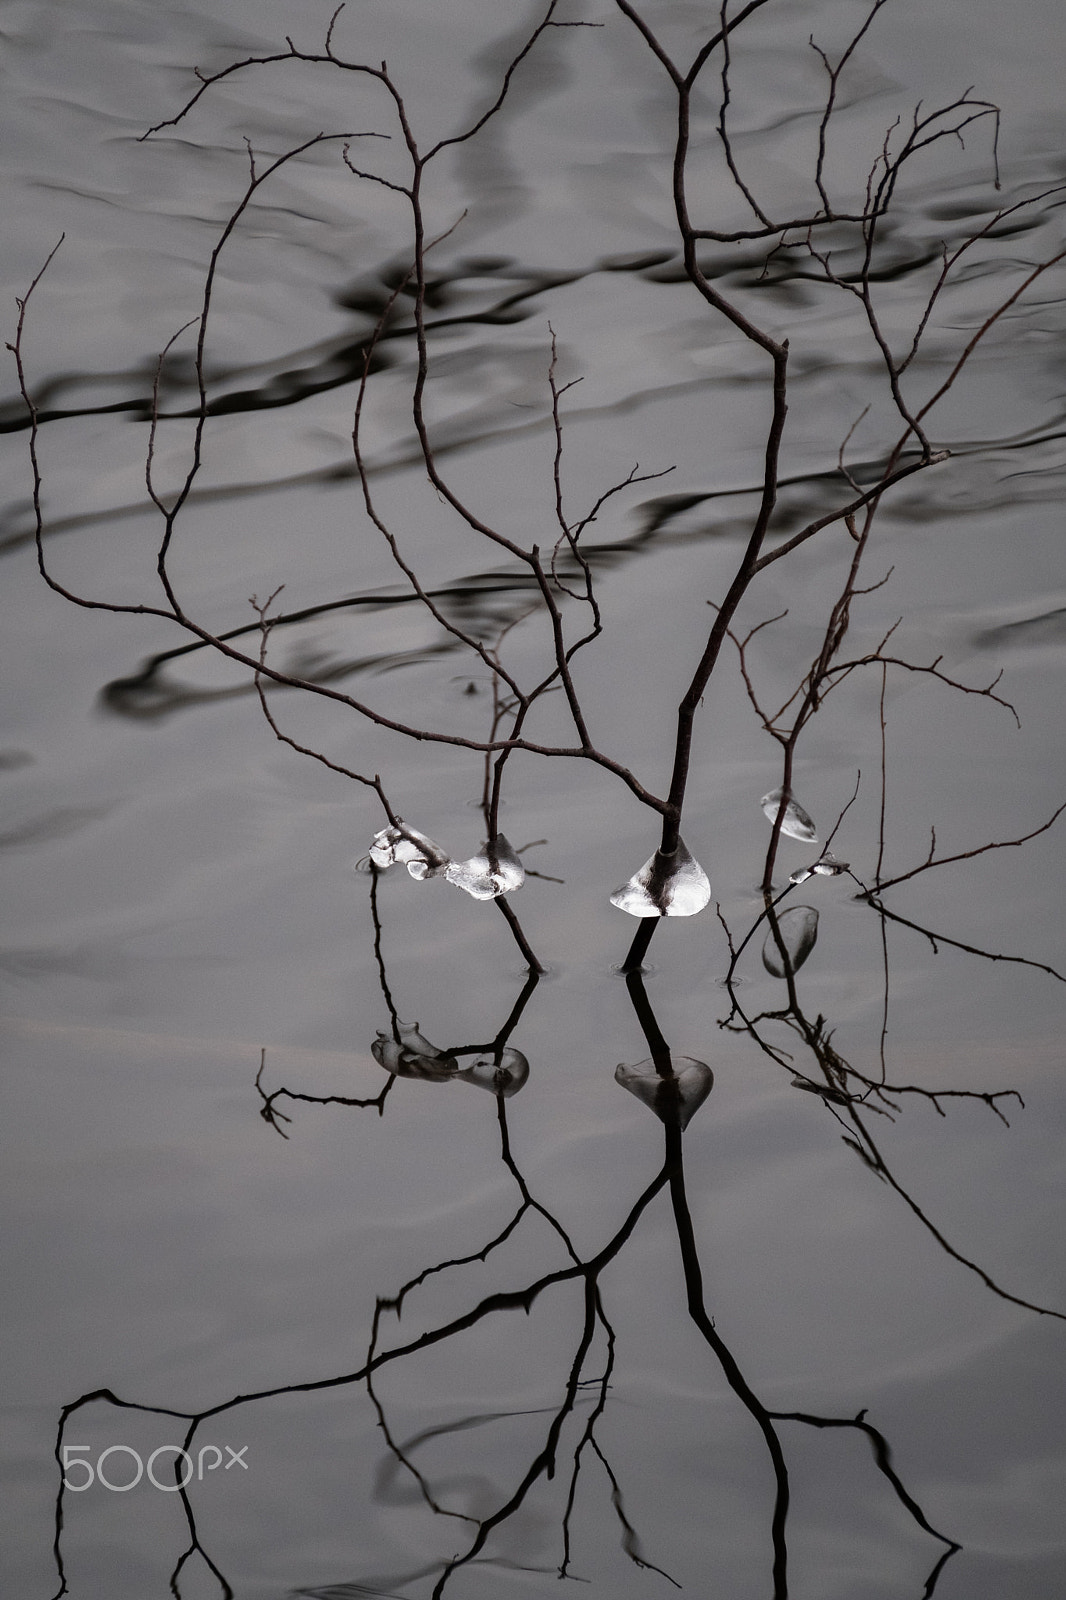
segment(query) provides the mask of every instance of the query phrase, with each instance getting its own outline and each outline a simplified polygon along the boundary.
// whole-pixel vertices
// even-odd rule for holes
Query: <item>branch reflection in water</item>
[[[637,1437],[622,1461],[608,1440],[620,1340],[611,1313],[620,1296],[609,1271],[623,1261],[642,1285],[637,1228],[669,1195],[678,1312],[683,1307],[765,1453],[765,1568],[775,1600],[787,1595],[790,1422],[813,1430],[860,1433],[909,1522],[941,1547],[925,1580],[927,1597],[959,1544],[932,1524],[893,1466],[887,1437],[858,1416],[770,1408],[709,1311],[685,1171],[685,1129],[711,1102],[717,1053],[704,1038],[675,1055],[648,996],[644,966],[652,938],[666,921],[707,911],[717,867],[697,833],[695,765],[713,758],[700,748],[700,707],[734,647],[738,694],[759,738],[774,741],[780,769],[763,771],[750,793],[771,826],[759,884],[761,907],[738,937],[719,907],[730,953],[723,1035],[745,1035],[955,1262],[1002,1301],[1061,1321],[1063,1313],[1006,1287],[952,1242],[905,1179],[892,1170],[872,1119],[896,1120],[916,1096],[943,1116],[949,1103],[978,1101],[1003,1120],[1014,1090],[900,1083],[888,1071],[889,922],[988,962],[1014,962],[1062,981],[1057,969],[1016,953],[986,949],[923,926],[885,904],[886,892],[947,864],[1024,843],[1049,830],[1063,807],[1028,833],[937,856],[936,841],[911,870],[889,875],[885,867],[889,682],[913,681],[956,704],[987,702],[1018,719],[995,678],[977,683],[894,642],[900,624],[876,615],[891,567],[868,580],[863,566],[906,484],[933,484],[952,454],[929,430],[949,392],[962,416],[976,351],[1065,255],[1051,235],[1063,185],[1017,187],[1011,201],[984,192],[999,189],[998,108],[970,92],[879,126],[868,150],[848,133],[852,108],[840,88],[851,57],[884,7],[873,0],[832,56],[811,39],[823,72],[812,102],[762,109],[763,132],[804,119],[815,131],[802,180],[775,196],[734,103],[741,43],[770,1],[754,0],[731,17],[724,3],[685,63],[629,0],[614,0],[618,20],[648,75],[641,89],[657,118],[659,198],[670,248],[633,257],[632,283],[691,292],[710,361],[729,360],[730,397],[761,384],[750,436],[704,489],[707,428],[701,423],[695,488],[635,505],[639,488],[675,469],[645,471],[609,454],[575,516],[563,483],[584,420],[565,398],[570,366],[548,321],[539,333],[542,395],[532,440],[549,441],[551,518],[468,473],[463,450],[523,434],[479,403],[469,428],[448,419],[449,340],[593,274],[527,271],[506,296],[507,265],[486,269],[497,297],[486,311],[452,315],[478,265],[448,259],[466,212],[456,217],[447,162],[475,147],[556,28],[592,34],[550,0],[523,34],[501,43],[490,96],[435,143],[421,138],[402,72],[344,52],[362,49],[352,18],[337,11],[314,47],[287,41],[198,76],[183,105],[148,131],[185,130],[234,83],[296,74],[363,95],[392,131],[291,133],[282,154],[265,156],[245,137],[246,172],[203,265],[199,311],[162,349],[150,397],[121,403],[147,424],[146,487],[157,532],[146,576],[154,603],[85,564],[88,594],[53,554],[53,535],[98,526],[90,517],[46,517],[45,471],[53,426],[96,413],[61,405],[68,379],[35,390],[25,363],[47,261],[21,300],[12,346],[29,435],[33,536],[42,580],[69,604],[179,630],[187,641],[110,682],[103,701],[111,712],[145,721],[233,695],[255,695],[275,740],[351,784],[376,814],[359,820],[367,850],[375,955],[386,1022],[368,1047],[383,1075],[376,1094],[316,1094],[313,1086],[267,1088],[267,1051],[255,1079],[263,1119],[286,1140],[295,1134],[296,1105],[375,1111],[380,1122],[413,1096],[474,1086],[493,1095],[502,1168],[518,1193],[510,1214],[485,1226],[486,1243],[432,1258],[375,1305],[365,1360],[351,1370],[250,1389],[198,1411],[133,1401],[99,1388],[65,1406],[55,1450],[65,1460],[69,1423],[92,1403],[180,1420],[188,1452],[210,1419],[245,1414],[276,1398],[366,1390],[388,1457],[378,1486],[409,1478],[428,1517],[434,1551],[417,1570],[393,1570],[390,1590],[429,1577],[441,1596],[464,1567],[526,1565],[520,1526],[538,1491],[566,1476],[551,1508],[557,1564],[535,1570],[575,1579],[578,1531],[589,1516],[597,1462],[616,1518],[622,1552],[637,1566],[674,1584],[655,1526],[639,1527],[627,1487],[643,1442]],[[511,1146],[510,1110],[544,1064],[519,1046],[548,993],[539,926],[530,936],[508,898],[536,876],[501,829],[501,807],[522,805],[524,772],[553,785],[548,802],[566,826],[579,826],[581,783],[596,784],[641,809],[653,831],[630,855],[640,868],[610,895],[600,827],[596,892],[640,924],[620,970],[649,1058],[614,1068],[616,1082],[653,1111],[664,1129],[657,1149],[593,1249],[578,1247],[574,1220],[527,1179]],[[192,510],[253,491],[210,487],[203,466],[216,420],[301,404],[309,396],[346,383],[353,392],[350,458],[333,480],[357,484],[359,536],[318,573],[321,600],[276,609],[284,584],[271,578],[250,598],[256,622],[238,624],[251,583],[242,560],[227,589],[199,583],[181,565]],[[312,172],[334,150],[369,214],[378,200],[403,210],[358,307],[366,326],[347,334],[303,379],[278,383],[279,361],[257,391],[234,390],[234,362],[213,366],[210,354],[233,247],[279,174]],[[502,1023],[486,1042],[436,1044],[444,1036],[405,972],[402,1013],[386,972],[381,874],[392,869],[399,893],[452,896],[455,926],[499,913],[526,966]],[[503,1410],[488,1392],[481,1406],[412,1429],[395,1421],[398,1402],[382,1374],[410,1373],[424,1351],[472,1349],[473,1383],[479,1376],[474,1330],[499,1329],[515,1392],[548,1308],[563,1328],[550,1405]],[[883,991],[879,1075],[854,1067],[805,989],[840,910],[840,890],[855,891],[878,920]],[[859,683],[874,686],[849,735],[881,746],[879,823],[832,851],[859,785],[823,844],[798,756],[816,715]],[[639,630],[618,650],[606,606],[611,568],[653,553],[664,568],[662,535],[700,508],[712,520],[698,532],[720,562],[690,579],[673,580],[676,591],[697,586],[698,626],[682,625],[680,601],[656,629],[653,653]],[[935,215],[915,175],[966,133],[988,131],[981,200],[969,199],[931,247],[925,236]],[[430,1440],[475,1455],[485,1429],[536,1418],[533,1445],[518,1439],[475,1508],[424,1463]],[[453,806],[438,834],[424,751],[476,770],[481,791],[481,841],[451,855],[460,813],[457,780],[437,809]],[[173,1593],[198,1555],[226,1595],[224,1541],[198,1532],[198,1488],[178,1482],[190,1539],[172,1571]],[[457,701],[433,697],[441,665],[458,663],[491,685],[491,711],[476,730]],[[330,615],[353,619],[360,643],[331,657],[296,645],[279,665],[277,642]],[[837,345],[865,353],[855,363],[862,393],[873,397],[857,414],[819,392],[820,369],[839,371]],[[740,985],[748,946],[784,993],[780,1005],[746,1009]],[[175,684],[168,671],[197,652],[241,676],[221,689]],[[670,657],[646,722],[670,722],[664,747],[635,727],[649,680],[648,655]],[[808,603],[779,665],[775,582]],[[591,525],[627,505],[642,521],[641,534],[592,543]],[[295,719],[315,711],[340,720],[299,738],[282,729],[278,691],[290,691]],[[781,888],[776,871],[782,838],[821,850]],[[531,1275],[522,1244],[540,1221],[559,1264]],[[416,464],[427,496],[416,513],[391,491],[397,472]],[[712,146],[738,218],[730,222],[702,164]],[[385,668],[418,668],[420,693],[403,696],[384,682]],[[424,633],[408,650],[394,643],[396,618],[416,613]],[[62,1594],[68,1489],[60,1488],[55,1533]],[[467,1268],[503,1273],[511,1286],[467,1291]],[[396,595],[369,564],[364,582],[364,544],[371,542],[403,594]],[[600,693],[593,659],[628,709],[616,718]],[[401,789],[427,806],[415,827],[393,803]],[[423,1331],[388,1344],[404,1313],[425,1316]],[[1001,255],[999,239],[1028,232],[1023,262]],[[665,1344],[675,1309],[647,1295]],[[822,419],[807,437],[785,435],[803,409]],[[387,382],[402,390],[408,413],[397,430]],[[192,329],[196,356],[179,361],[177,347]],[[720,502],[732,495],[745,510],[719,518]],[[358,1576],[329,1592],[368,1592]],[[363,680],[358,695],[336,687],[353,676]],[[801,883],[809,904],[784,903]],[[426,539],[419,518],[441,513]],[[464,1096],[472,1119],[487,1102]]]
[[[656,1528],[637,1529],[626,1510],[625,1480],[640,1454],[635,1441],[620,1464],[596,1433],[611,1411],[617,1340],[603,1275],[623,1257],[645,1212],[668,1193],[678,1254],[678,1302],[660,1313],[671,1318],[683,1307],[763,1441],[772,1484],[763,1513],[773,1600],[788,1595],[789,1470],[786,1422],[821,1431],[858,1432],[870,1443],[873,1464],[913,1523],[942,1547],[929,1571],[923,1594],[931,1597],[946,1561],[962,1546],[932,1523],[895,1468],[889,1441],[865,1414],[838,1416],[765,1404],[717,1324],[729,1313],[721,1289],[713,1316],[706,1302],[703,1262],[689,1203],[684,1156],[684,1130],[712,1093],[713,1075],[708,1064],[675,1054],[664,1035],[639,968],[625,973],[625,989],[651,1058],[641,1066],[617,1068],[617,1081],[644,1102],[664,1126],[661,1162],[600,1248],[582,1255],[562,1218],[528,1184],[512,1148],[507,1107],[528,1081],[529,1063],[511,1041],[542,980],[530,971],[498,1032],[489,1041],[436,1048],[416,1027],[400,1021],[386,967],[379,889],[381,868],[369,867],[370,902],[381,993],[390,1024],[374,1041],[373,1056],[389,1077],[377,1097],[349,1098],[282,1087],[267,1093],[256,1076],[263,1118],[285,1136],[277,1101],[385,1111],[386,1099],[401,1078],[418,1094],[424,1086],[463,1082],[487,1089],[495,1096],[500,1158],[518,1192],[514,1209],[478,1248],[428,1263],[397,1290],[378,1296],[365,1361],[354,1370],[233,1396],[198,1412],[126,1399],[104,1389],[83,1395],[64,1408],[55,1448],[60,1461],[73,1417],[97,1402],[187,1421],[181,1447],[191,1454],[204,1423],[278,1398],[365,1387],[391,1461],[378,1465],[378,1488],[388,1501],[400,1476],[410,1479],[429,1514],[469,1528],[459,1554],[389,1576],[390,1592],[431,1576],[434,1598],[444,1594],[461,1568],[485,1559],[509,1565],[507,1529],[537,1485],[560,1479],[556,1510],[559,1577],[572,1576],[574,1521],[595,1491],[591,1485],[579,1499],[579,1483],[598,1465],[617,1522],[620,1547],[631,1562],[673,1583],[668,1551],[656,1550]],[[949,1255],[975,1271],[995,1294],[1032,1310],[1062,1316],[1005,1291],[948,1243],[890,1171],[868,1130],[869,1115],[899,1115],[907,1096],[920,1095],[936,1104],[953,1095],[982,1101],[1002,1117],[999,1103],[1015,1091],[942,1090],[872,1081],[848,1065],[832,1044],[832,1029],[822,1016],[811,1022],[801,1007],[792,949],[776,907],[794,887],[789,884],[736,945],[727,979],[733,1009],[721,1026],[746,1031],[769,1059],[795,1073],[795,1064],[768,1031],[785,1026],[810,1050],[816,1071],[792,1082],[820,1097],[831,1115],[849,1129],[845,1141],[908,1204]],[[423,1352],[500,1321],[498,1345],[511,1353],[515,1389],[520,1390],[524,1345],[509,1324],[516,1311],[529,1319],[543,1297],[571,1329],[571,1356],[558,1373],[558,1398],[548,1409],[504,1411],[492,1406],[400,1434],[389,1420],[390,1402],[375,1380]],[[431,1303],[421,1311],[427,1330],[405,1342],[387,1343],[389,1326],[458,1270],[500,1258],[512,1277],[521,1271],[520,1229],[536,1216],[548,1225],[564,1263],[506,1290],[473,1297],[465,1310],[434,1323]],[[492,1509],[473,1512],[419,1463],[419,1452],[432,1441],[447,1439],[451,1460],[445,1479],[456,1479],[468,1440],[477,1465],[479,1430],[543,1415],[539,1441],[523,1462],[520,1445],[513,1450],[510,1481],[489,1483]],[[748,1017],[736,994],[737,967],[764,920],[777,940],[788,998],[784,1008]],[[175,1563],[172,1588],[195,1555],[212,1571],[223,1596],[233,1596],[221,1555],[208,1549],[198,1529],[196,1498],[192,1484],[180,1488],[190,1541]],[[308,1595],[378,1593],[354,1577],[327,1590],[301,1590]],[[62,1592],[65,1498],[61,1487],[57,1506],[56,1545]],[[569,1284],[580,1290],[580,1304],[557,1303]]]

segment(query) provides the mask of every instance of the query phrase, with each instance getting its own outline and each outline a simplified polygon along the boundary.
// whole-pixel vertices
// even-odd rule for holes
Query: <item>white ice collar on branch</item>
[[[452,863],[446,869],[444,875],[449,882],[464,890],[474,898],[483,900],[496,898],[521,887],[525,880],[525,872],[521,862],[505,835],[500,834],[492,841],[486,842],[481,853],[463,862]]]
[[[450,858],[433,840],[402,822],[382,830],[375,835],[369,854],[374,865],[383,870],[397,863],[405,864],[411,876],[419,881],[441,874],[450,863]]]
[[[706,874],[679,838],[675,851],[668,855],[656,852],[631,879],[610,896],[611,904],[638,918],[692,916],[703,910],[711,898],[711,886]]]
[[[370,861],[381,871],[399,863],[406,865],[410,875],[419,881],[442,875],[451,883],[480,900],[495,899],[520,887],[525,882],[525,872],[519,857],[505,836],[501,834],[484,844],[480,853],[463,862],[453,861],[444,850],[426,835],[401,821],[376,833],[369,852]]]

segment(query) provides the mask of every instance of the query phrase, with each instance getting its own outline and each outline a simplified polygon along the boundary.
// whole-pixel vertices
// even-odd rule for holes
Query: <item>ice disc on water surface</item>
[[[508,1046],[500,1052],[498,1061],[493,1053],[477,1057],[472,1064],[459,1072],[458,1076],[467,1082],[483,1088],[502,1098],[510,1097],[520,1090],[528,1079],[529,1063],[523,1053]]]
[[[643,865],[635,875],[610,896],[610,903],[638,918],[696,915],[707,905],[711,896],[711,885],[704,871],[679,838],[676,850],[668,856],[658,851]]]
[[[817,939],[818,911],[810,906],[795,906],[782,914],[777,920],[778,931],[792,972],[797,971],[807,958]],[[774,977],[785,978],[786,970],[779,945],[771,927],[763,946],[762,959],[765,967]]]
[[[432,1081],[446,1081],[456,1077],[458,1064],[455,1058],[439,1050],[420,1034],[417,1023],[412,1025],[397,1023],[398,1040],[380,1031],[371,1046],[371,1053],[378,1064],[396,1076]]]
[[[808,842],[817,842],[817,833],[813,820],[789,793],[785,808],[780,831],[789,836]],[[772,823],[776,818],[783,795],[783,789],[778,787],[764,796],[760,802],[762,809]]]
[[[633,1065],[619,1064],[615,1073],[616,1081],[651,1108],[665,1122],[671,1122],[676,1115],[683,1130],[713,1088],[713,1073],[709,1065],[693,1058],[676,1057],[672,1073],[661,1074],[651,1059]]]

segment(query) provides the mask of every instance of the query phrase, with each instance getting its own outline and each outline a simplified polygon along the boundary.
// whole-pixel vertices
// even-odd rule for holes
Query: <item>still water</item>
[[[499,817],[528,874],[509,898],[525,941],[456,878],[365,866],[385,816],[374,792],[275,739],[250,676],[157,616],[75,608],[38,576],[25,408],[6,368],[2,516],[4,869],[3,1594],[25,1599],[555,1595],[561,1580],[621,1600],[684,1592],[740,1600],[1053,1600],[1065,1579],[1062,834],[1061,685],[1066,626],[1061,265],[1008,307],[927,426],[950,459],[899,484],[880,508],[843,659],[893,656],[847,675],[802,734],[790,784],[805,814],[780,837],[774,891],[831,850],[851,871],[805,877],[770,938],[759,892],[783,763],[728,644],[699,707],[683,834],[711,903],[658,928],[641,977],[618,973],[637,923],[610,899],[655,851],[660,820],[603,764],[515,753]],[[9,3],[2,10],[6,326],[60,233],[66,237],[31,303],[22,350],[37,407],[47,561],[66,588],[108,603],[158,605],[159,516],[146,496],[145,463],[157,353],[200,310],[206,266],[250,173],[322,132],[353,139],[315,146],[261,187],[220,257],[204,367],[212,406],[201,469],[175,530],[169,570],[187,613],[258,651],[249,597],[281,593],[269,660],[404,723],[486,741],[500,680],[454,634],[465,629],[525,684],[552,670],[552,644],[528,569],[465,525],[426,479],[410,417],[417,358],[407,297],[373,352],[361,433],[375,504],[439,614],[420,604],[365,511],[350,436],[368,338],[411,262],[405,148],[381,81],[291,61],[237,72],[145,142],[197,89],[191,69],[324,46],[332,4]],[[766,360],[685,281],[669,183],[677,108],[665,69],[623,11],[596,0],[536,40],[495,120],[427,168],[429,421],[438,464],[453,491],[524,549],[558,539],[550,366],[556,338],[565,512],[575,522],[629,475],[644,479],[607,498],[583,537],[604,631],[574,662],[575,687],[596,747],[660,795],[669,781],[676,713],[755,518],[770,405]],[[997,192],[989,118],[916,161],[883,242],[875,286],[888,340],[905,348],[943,257],[1020,198],[1045,197],[994,226],[940,301],[909,380],[922,404],[985,318],[1061,246],[1061,11],[1038,0],[1014,8],[892,0],[842,73],[826,181],[858,202],[894,119],[973,93],[1002,109]],[[880,358],[848,288],[827,294],[805,253],[747,242],[707,255],[713,282],[791,351],[792,385],[772,546],[841,501],[840,447],[866,482],[896,433]],[[834,63],[866,12],[821,2],[764,8],[736,38],[729,109],[733,156],[776,216],[808,215],[826,73],[810,35]],[[423,150],[473,124],[541,15],[528,5],[358,3],[336,20],[337,54],[390,72]],[[392,807],[459,864],[481,849],[484,757],[461,744],[411,742],[311,693],[278,689],[267,704],[285,736],[383,784]],[[735,618],[747,671],[764,710],[786,702],[817,655],[850,546],[839,524],[758,575]],[[720,57],[693,100],[692,207],[720,231],[757,227],[722,158]],[[163,370],[153,481],[170,503],[188,471],[197,404],[191,335]],[[648,5],[659,44],[687,65],[720,20],[715,5]],[[532,741],[573,745],[563,694],[539,701]],[[585,601],[560,600],[571,639],[588,625]],[[833,236],[841,275],[856,283],[855,243]],[[860,886],[905,877],[873,907]],[[652,1062],[670,1047],[672,1103]]]

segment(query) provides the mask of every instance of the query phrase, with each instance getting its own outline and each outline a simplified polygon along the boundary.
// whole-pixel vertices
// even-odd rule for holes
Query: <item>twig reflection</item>
[[[1025,1105],[1017,1090],[952,1090],[874,1080],[855,1068],[835,1049],[833,1029],[821,1013],[812,1021],[800,1007],[795,954],[784,934],[778,908],[795,885],[790,884],[765,906],[738,946],[726,927],[732,959],[725,980],[732,1008],[719,1025],[727,1030],[746,1033],[771,1060],[792,1073],[797,1071],[792,1053],[766,1036],[768,1025],[782,1025],[809,1050],[817,1071],[791,1079],[795,1087],[814,1093],[845,1130],[842,1138],[867,1167],[899,1195],[944,1252],[976,1275],[998,1297],[1041,1315],[1066,1321],[1066,1313],[1039,1304],[1003,1288],[981,1265],[957,1250],[890,1169],[864,1118],[864,1112],[895,1118],[903,1098],[912,1094],[926,1099],[943,1115],[941,1101],[950,1098],[980,1101],[1007,1123],[999,1102],[1012,1098]],[[780,958],[780,975],[787,987],[787,1004],[780,1008],[749,1016],[737,994],[736,977],[739,958],[765,919]],[[878,899],[855,879],[874,910],[883,910]],[[991,960],[1004,959],[984,950],[973,951]]]
[[[189,1453],[199,1430],[207,1421],[282,1395],[307,1395],[365,1386],[393,1468],[410,1479],[427,1511],[471,1528],[464,1550],[419,1572],[434,1579],[434,1597],[443,1596],[456,1573],[473,1562],[503,1560],[503,1555],[486,1556],[494,1536],[516,1515],[537,1483],[550,1481],[558,1472],[567,1424],[592,1400],[571,1451],[565,1498],[558,1514],[561,1544],[558,1577],[572,1577],[572,1534],[581,1474],[587,1460],[596,1459],[604,1469],[623,1552],[634,1564],[678,1585],[668,1569],[650,1560],[625,1504],[621,1477],[596,1434],[608,1410],[618,1342],[601,1286],[604,1271],[621,1256],[643,1214],[668,1189],[688,1314],[765,1445],[774,1484],[769,1532],[773,1600],[785,1600],[788,1590],[789,1470],[778,1424],[790,1422],[822,1430],[858,1430],[870,1441],[876,1467],[916,1525],[947,1548],[927,1579],[925,1595],[932,1595],[945,1561],[961,1546],[931,1523],[894,1468],[887,1439],[860,1413],[853,1417],[824,1416],[805,1410],[771,1410],[755,1392],[707,1307],[701,1258],[686,1186],[683,1128],[706,1097],[706,1088],[694,1103],[686,1091],[684,1060],[673,1055],[647,994],[642,973],[627,973],[626,987],[640,1031],[652,1053],[653,1092],[642,1096],[663,1124],[663,1161],[601,1248],[583,1258],[561,1218],[534,1194],[515,1156],[510,1137],[506,1087],[495,1095],[500,1157],[520,1196],[512,1214],[480,1248],[427,1264],[392,1295],[376,1301],[365,1362],[355,1371],[243,1393],[197,1412],[129,1401],[104,1388],[84,1395],[62,1410],[55,1455],[60,1464],[68,1422],[86,1407],[101,1402],[186,1423],[182,1448]],[[554,1404],[533,1411],[486,1409],[400,1437],[388,1418],[388,1403],[375,1387],[378,1374],[418,1353],[458,1339],[467,1332],[510,1311],[530,1313],[537,1301],[571,1284],[581,1288],[573,1349]],[[546,1221],[564,1250],[566,1263],[514,1288],[478,1297],[466,1310],[402,1343],[382,1344],[387,1318],[401,1317],[408,1298],[446,1273],[485,1262],[506,1248],[510,1263],[521,1222],[533,1213]],[[420,1447],[445,1434],[454,1441],[474,1427],[542,1413],[549,1419],[540,1440],[523,1464],[516,1460],[511,1486],[499,1488],[494,1509],[480,1514],[454,1503],[416,1459]],[[795,1011],[742,1020],[756,1038],[767,1021],[788,1019],[812,1047],[819,1046],[828,1090],[839,1089],[839,1099],[825,1094],[831,1111],[856,1119],[860,1103],[852,1091],[839,1088],[852,1071],[830,1050],[821,1019],[815,1030],[796,1003]],[[199,1533],[191,1486],[180,1488],[190,1537],[171,1574],[171,1592],[180,1598],[180,1580],[194,1556],[199,1556],[226,1600],[234,1593],[218,1559],[208,1552]],[[503,1028],[487,1046],[463,1046],[449,1055],[502,1048],[538,985],[531,973]],[[68,1590],[62,1555],[65,1491],[61,1483],[57,1501],[55,1549],[61,1596]],[[861,1122],[855,1122],[882,1175],[897,1188]],[[388,1581],[400,1585],[416,1575],[407,1573]],[[389,1482],[389,1470],[381,1469],[378,1484]]]

